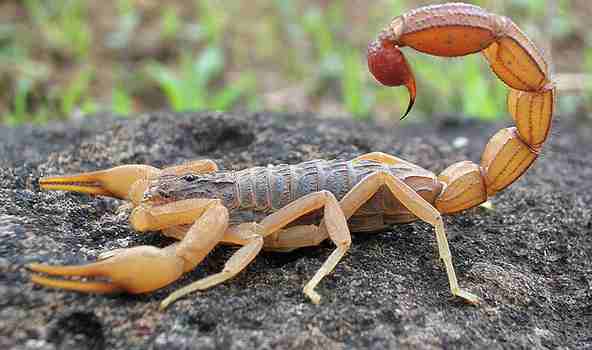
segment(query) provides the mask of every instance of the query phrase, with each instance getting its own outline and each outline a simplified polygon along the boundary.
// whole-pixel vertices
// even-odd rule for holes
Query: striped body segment
[[[155,195],[170,201],[192,198],[217,198],[231,211],[231,222],[256,221],[306,195],[323,190],[332,192],[339,201],[357,184],[369,175],[379,171],[389,172],[402,180],[429,202],[433,203],[443,188],[434,174],[420,167],[407,163],[400,163],[392,165],[366,160],[355,161],[325,160],[313,160],[293,165],[284,164],[265,167],[256,167],[234,172],[222,172],[200,175],[191,181],[185,183],[182,177],[164,175],[158,178],[147,192],[146,199],[154,201]],[[416,219],[399,201],[383,189],[379,191],[349,219],[350,229],[355,232],[375,231],[391,224],[409,222]],[[294,224],[318,223],[320,219],[320,212],[299,219]]]

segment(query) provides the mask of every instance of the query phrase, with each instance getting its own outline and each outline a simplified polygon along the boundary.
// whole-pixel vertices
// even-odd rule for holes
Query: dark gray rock
[[[159,301],[176,288],[220,270],[235,248],[217,247],[197,269],[173,285],[148,295],[88,295],[33,286],[23,265],[35,261],[70,264],[93,260],[103,250],[142,244],[166,245],[172,242],[155,233],[138,234],[129,229],[126,214],[117,212],[120,201],[61,192],[40,192],[37,183],[39,176],[93,170],[126,163],[143,163],[160,166],[202,157],[212,158],[228,170],[272,163],[293,163],[316,158],[349,158],[372,150],[392,153],[438,172],[451,163],[465,159],[478,160],[487,139],[500,126],[453,120],[429,124],[409,124],[402,128],[340,120],[318,120],[311,116],[274,114],[186,114],[154,113],[129,121],[99,115],[78,125],[70,123],[41,127],[0,128],[0,348],[71,349],[91,348],[222,349],[476,348],[592,348],[592,223],[591,219],[592,153],[590,129],[574,125],[557,126],[541,157],[522,179],[492,199],[494,210],[477,208],[446,219],[447,229],[461,285],[481,296],[483,303],[474,308],[450,297],[445,273],[437,258],[433,230],[425,223],[398,226],[388,233],[355,236],[351,250],[333,273],[320,284],[321,305],[311,305],[300,290],[333,249],[330,243],[289,253],[263,253],[244,272],[230,282],[179,301],[163,313],[158,310]],[[468,144],[458,149],[452,146],[459,135],[468,138]]]

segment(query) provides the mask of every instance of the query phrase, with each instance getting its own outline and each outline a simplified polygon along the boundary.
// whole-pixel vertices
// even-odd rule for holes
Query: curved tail
[[[483,203],[490,196],[512,184],[525,172],[536,159],[549,133],[554,108],[555,88],[550,78],[550,70],[541,53],[525,34],[508,18],[491,13],[477,6],[459,3],[451,3],[418,8],[395,18],[368,48],[368,67],[377,80],[387,86],[406,86],[410,94],[410,102],[405,115],[409,112],[415,100],[415,78],[399,47],[408,46],[424,53],[446,57],[454,57],[482,52],[494,72],[509,88],[507,104],[516,126],[499,130],[489,141],[482,155],[480,164],[464,161],[451,165],[439,175],[439,180],[446,185],[434,204],[441,213],[457,212]]]

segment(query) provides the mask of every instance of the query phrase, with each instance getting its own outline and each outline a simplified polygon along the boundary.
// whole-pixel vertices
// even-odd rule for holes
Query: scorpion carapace
[[[510,87],[508,105],[517,127],[500,130],[487,144],[480,164],[465,161],[451,165],[438,176],[397,157],[379,152],[366,154],[349,161],[332,161],[316,160],[294,165],[282,165],[252,168],[234,172],[220,172],[214,162],[206,160],[160,169],[143,165],[128,165],[82,174],[40,178],[40,188],[104,195],[129,200],[134,208],[130,217],[131,224],[137,231],[158,230],[180,241],[162,249],[146,246],[114,250],[100,255],[97,262],[81,266],[28,265],[34,272],[60,276],[97,277],[102,279],[85,281],[51,278],[34,273],[32,281],[42,285],[87,292],[119,292],[142,293],[160,288],[178,279],[182,274],[195,268],[218,243],[227,243],[241,246],[230,258],[221,272],[197,281],[175,292],[162,302],[162,307],[195,290],[203,290],[232,278],[247,266],[262,249],[285,251],[318,244],[329,238],[337,247],[304,288],[304,294],[317,304],[321,296],[314,290],[322,278],[331,272],[347,251],[351,243],[350,233],[375,231],[390,225],[419,219],[432,225],[435,229],[439,255],[444,264],[452,294],[474,305],[479,298],[458,286],[441,214],[457,212],[481,204],[490,196],[510,185],[533,163],[548,135],[552,119],[555,90],[549,75],[549,68],[538,50],[510,19],[490,13],[476,6],[464,4],[446,4],[420,8],[395,18],[369,47],[368,58],[369,68],[378,81],[390,86],[405,85],[411,93],[406,115],[415,101],[416,85],[411,69],[399,48],[408,46],[422,52],[440,56],[460,56],[482,51],[498,77]]]

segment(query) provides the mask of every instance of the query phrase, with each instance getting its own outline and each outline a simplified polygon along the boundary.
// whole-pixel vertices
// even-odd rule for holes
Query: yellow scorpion
[[[438,176],[418,166],[391,155],[376,152],[363,155],[349,161],[316,160],[294,165],[257,167],[234,172],[218,171],[216,164],[208,159],[161,169],[143,165],[125,165],[106,170],[74,175],[45,177],[39,180],[42,189],[74,191],[129,200],[134,207],[129,221],[137,231],[159,230],[180,241],[162,249],[150,246],[117,249],[100,255],[97,262],[81,266],[28,265],[33,272],[59,276],[100,277],[100,281],[57,279],[34,274],[32,280],[37,284],[85,292],[104,293],[118,292],[145,293],[164,287],[196,267],[217,244],[222,243],[241,246],[226,263],[223,270],[176,291],[163,301],[162,307],[195,290],[203,290],[230,279],[246,267],[262,249],[284,251],[316,245],[329,238],[337,247],[304,288],[304,294],[317,304],[321,297],[314,289],[322,279],[333,270],[349,249],[351,242],[350,232],[378,231],[393,224],[422,220],[432,225],[435,229],[439,254],[444,263],[452,294],[474,305],[480,299],[458,285],[441,214],[455,213],[478,205],[519,178],[536,159],[549,133],[554,106],[555,90],[549,76],[549,67],[535,46],[510,19],[469,4],[450,3],[416,9],[395,18],[368,47],[368,67],[378,81],[387,86],[406,86],[411,97],[405,116],[416,99],[416,83],[410,67],[399,48],[407,46],[432,55],[450,57],[482,52],[494,72],[509,88],[507,104],[517,126],[498,131],[486,145],[480,164],[464,161],[451,165]]]

